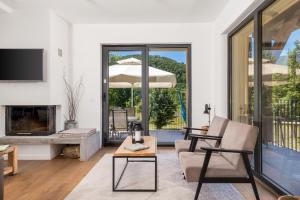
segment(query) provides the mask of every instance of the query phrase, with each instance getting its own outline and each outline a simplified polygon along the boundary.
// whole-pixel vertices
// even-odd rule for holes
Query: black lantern
[[[208,114],[208,126],[210,126],[210,113],[211,109],[210,104],[205,104],[205,109],[203,113],[206,114]]]
[[[144,143],[143,132],[143,131],[142,127],[140,123],[135,123],[137,124],[132,125],[132,141],[133,145],[135,143]]]

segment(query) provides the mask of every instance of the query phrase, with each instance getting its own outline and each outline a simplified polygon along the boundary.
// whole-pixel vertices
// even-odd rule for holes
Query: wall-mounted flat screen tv
[[[0,81],[43,81],[43,49],[0,49]]]

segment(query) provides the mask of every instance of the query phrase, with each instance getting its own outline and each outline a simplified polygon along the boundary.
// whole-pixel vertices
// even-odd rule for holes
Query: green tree
[[[286,104],[287,103],[291,104],[293,102],[299,102],[300,96],[300,77],[298,73],[296,72],[300,70],[299,58],[298,57],[300,53],[300,42],[297,40],[295,43],[295,48],[288,53],[288,58],[287,62],[288,68],[288,75],[280,74],[273,74],[272,78],[274,82],[282,83],[284,84],[279,84],[272,87],[270,91],[271,91],[270,95],[272,95],[272,103],[273,111],[279,111],[282,106],[282,104]]]
[[[155,125],[157,129],[161,129],[164,126],[171,122],[174,117],[175,117],[176,109],[176,104],[174,100],[174,96],[167,90],[169,89],[152,89],[150,96],[150,118],[151,120]]]
[[[274,81],[278,81],[279,83],[284,81],[288,81],[287,82],[286,84],[281,84],[273,86],[272,90],[273,104],[276,104],[275,105],[279,102],[283,100],[284,101],[296,100],[300,99],[300,76],[296,74],[299,69],[300,69],[300,65],[297,59],[298,54],[299,56],[300,50],[300,42],[297,40],[295,43],[295,48],[291,51],[288,54],[288,73],[287,77],[281,74],[274,74],[272,78],[273,78]]]
[[[289,52],[288,57],[288,75],[287,94],[284,100],[293,100],[300,99],[300,79],[299,75],[298,77],[296,72],[300,69],[300,65],[297,60],[297,57],[300,52],[300,42],[297,40],[295,43],[296,48]]]
[[[185,85],[186,81],[186,65],[183,63],[179,63],[176,61],[172,59],[166,57],[162,57],[157,55],[154,55],[150,56],[150,66],[155,67],[155,68],[170,72],[176,75],[177,83],[182,84],[180,83],[185,83],[182,85]]]
[[[116,107],[120,107],[123,108],[128,107],[129,104],[130,106],[131,90],[127,88],[110,88],[109,91],[109,100],[110,108]]]
[[[110,54],[109,57],[109,66],[117,64],[117,60],[118,61],[123,59],[123,57],[118,55]]]

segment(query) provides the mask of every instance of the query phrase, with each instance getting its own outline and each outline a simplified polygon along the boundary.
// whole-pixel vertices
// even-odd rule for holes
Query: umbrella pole
[[[134,104],[133,99],[133,85],[132,83],[131,92],[131,107],[133,107],[133,102]]]

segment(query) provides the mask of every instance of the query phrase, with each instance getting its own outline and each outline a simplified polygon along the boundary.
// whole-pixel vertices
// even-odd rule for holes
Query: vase
[[[64,129],[67,130],[71,129],[78,128],[78,122],[76,121],[70,120],[66,120],[68,121],[65,121],[64,125]]]

